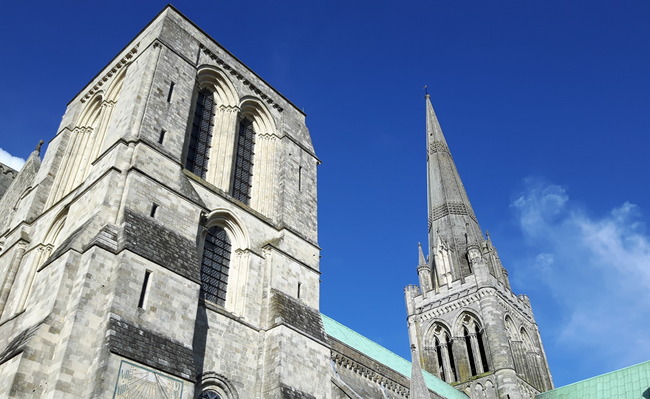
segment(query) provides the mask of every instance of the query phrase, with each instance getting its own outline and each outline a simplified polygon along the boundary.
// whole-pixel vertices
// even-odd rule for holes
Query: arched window
[[[475,331],[478,345],[479,353],[481,361],[483,367],[483,372],[485,372],[489,371],[486,352],[485,349],[483,339],[483,335],[478,325],[475,325]]]
[[[225,230],[221,227],[217,226],[213,226],[208,229],[204,242],[203,255],[201,269],[201,297],[207,300],[215,303],[221,306],[225,305],[231,253],[231,242]]]
[[[435,344],[436,354],[438,362],[439,374],[440,379],[441,379],[446,382],[446,380],[444,370],[444,364],[442,354],[442,348],[440,342],[436,336],[435,340]]]
[[[438,369],[437,371],[440,378],[447,382],[455,382],[458,378],[452,347],[452,340],[448,331],[442,324],[436,323],[431,330],[433,337],[433,341],[436,359]]]
[[[460,318],[457,330],[457,334],[462,335],[466,356],[459,360],[469,369],[471,376],[479,375],[489,371],[486,343],[483,336],[484,332],[478,319],[475,315],[465,312]]]
[[[457,381],[458,377],[456,369],[456,364],[454,359],[452,343],[452,340],[448,337],[446,345],[447,350],[449,358],[450,365],[452,376],[452,381]]]
[[[253,164],[255,137],[255,131],[253,127],[253,122],[248,118],[242,118],[239,123],[238,135],[236,143],[234,164],[232,182],[232,188],[231,192],[233,197],[247,204],[250,204],[250,198]]]
[[[463,327],[463,333],[467,351],[468,360],[469,362],[471,375],[473,376],[477,375],[477,370],[471,343],[471,337],[467,327]]]
[[[201,393],[198,399],[221,399],[221,397],[216,391],[212,390],[206,390]]]
[[[209,154],[212,138],[214,107],[214,94],[210,89],[206,88],[200,90],[197,97],[190,136],[185,163],[185,168],[191,171],[202,178],[205,178],[208,167]]]

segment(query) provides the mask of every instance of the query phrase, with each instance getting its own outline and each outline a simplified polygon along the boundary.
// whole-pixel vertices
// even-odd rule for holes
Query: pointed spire
[[[444,135],[428,94],[425,95],[426,109],[427,159],[429,226],[429,245],[431,254],[438,238],[447,243],[455,258],[452,262],[453,274],[457,278],[462,278],[471,272],[466,255],[467,244],[482,242],[482,233],[466,192],[452,157]]]
[[[415,345],[411,345],[412,357],[412,367],[409,391],[409,399],[429,399],[430,395],[421,368],[419,352]]]
[[[428,93],[425,95],[426,103],[426,123],[427,139],[428,147],[433,143],[440,143],[447,147],[447,144],[440,125],[430,99],[430,95]],[[445,150],[449,151],[448,148]]]
[[[427,265],[427,262],[422,249],[421,243],[418,243],[419,260],[418,265]]]

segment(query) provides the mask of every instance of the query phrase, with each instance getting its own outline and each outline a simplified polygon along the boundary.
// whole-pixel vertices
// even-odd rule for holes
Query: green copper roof
[[[537,395],[535,399],[618,399],[645,399],[650,398],[650,360],[636,365],[591,378],[568,385]]]
[[[367,338],[332,319],[325,315],[321,314],[325,330],[328,335],[349,346],[361,353],[405,376],[410,379],[411,369],[411,363],[405,359]],[[448,399],[467,399],[467,396],[450,385],[429,373],[423,370],[424,378],[429,389]]]

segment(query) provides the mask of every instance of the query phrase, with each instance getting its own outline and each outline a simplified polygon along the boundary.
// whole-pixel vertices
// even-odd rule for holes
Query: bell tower
[[[420,285],[407,287],[405,291],[408,317],[409,335],[423,368],[474,398],[527,399],[553,388],[552,381],[538,328],[527,296],[513,294],[507,274],[489,237],[484,237],[460,177],[429,97],[428,93],[425,97],[426,107],[426,127],[428,219],[428,258],[420,245],[417,272]]]

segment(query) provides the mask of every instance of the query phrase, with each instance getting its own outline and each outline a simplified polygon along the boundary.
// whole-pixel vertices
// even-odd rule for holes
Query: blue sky
[[[320,310],[401,355],[409,356],[402,287],[416,282],[417,242],[427,242],[423,86],[427,83],[433,103],[482,228],[488,230],[510,275],[514,291],[530,296],[557,386],[650,359],[650,340],[647,327],[650,305],[650,236],[648,232],[650,149],[650,1],[462,1],[450,2],[416,1],[250,1],[178,1],[175,6],[308,114],[307,121],[319,158],[319,207],[322,283]],[[55,134],[67,102],[164,7],[164,1],[61,1],[57,2],[5,2],[0,20],[3,53],[0,59],[0,160],[10,155],[25,159],[40,139],[48,140]]]

